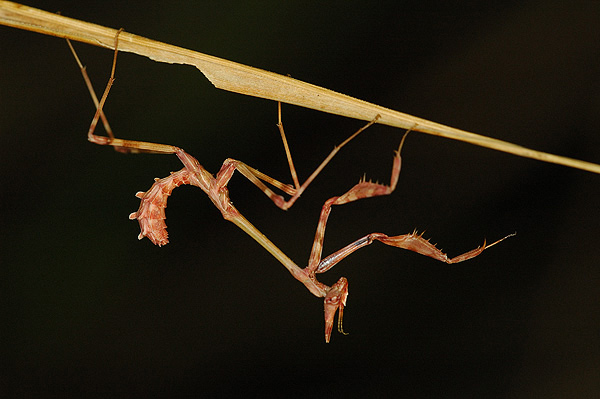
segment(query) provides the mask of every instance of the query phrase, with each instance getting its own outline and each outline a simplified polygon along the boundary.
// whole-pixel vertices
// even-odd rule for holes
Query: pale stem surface
[[[454,128],[386,108],[295,79],[183,48],[159,42],[126,32],[121,32],[119,50],[145,56],[155,61],[168,63],[194,65],[218,88],[242,94],[264,98],[300,106],[338,115],[369,121],[380,115],[377,123],[421,132],[466,142],[476,145],[520,156],[580,169],[600,174],[600,165],[529,149],[515,144]],[[0,24],[83,42],[107,48],[114,49],[114,40],[117,30],[55,14],[8,1],[0,1]]]

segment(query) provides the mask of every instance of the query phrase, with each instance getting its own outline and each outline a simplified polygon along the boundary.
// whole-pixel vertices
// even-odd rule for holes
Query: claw
[[[329,343],[336,312],[339,310],[338,323],[338,331],[346,335],[342,328],[343,309],[346,304],[348,293],[348,282],[346,278],[342,277],[331,288],[328,292],[324,300],[325,322],[325,337],[326,343]]]

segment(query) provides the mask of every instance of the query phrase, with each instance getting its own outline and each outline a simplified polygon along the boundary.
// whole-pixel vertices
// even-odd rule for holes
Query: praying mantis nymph
[[[381,233],[371,233],[353,242],[329,256],[322,258],[323,243],[327,221],[332,207],[365,198],[391,194],[395,189],[400,174],[401,162],[400,152],[407,133],[403,137],[393,159],[390,184],[386,185],[362,180],[344,194],[327,199],[322,208],[307,267],[301,268],[244,217],[233,205],[229,197],[227,184],[236,170],[257,186],[282,210],[290,208],[339,150],[366,129],[377,121],[380,115],[374,115],[372,120],[334,148],[303,184],[299,182],[283,128],[280,103],[278,103],[278,127],[284,146],[294,186],[280,182],[237,160],[226,159],[217,174],[213,175],[203,168],[197,160],[182,149],[175,146],[115,138],[102,110],[114,80],[118,48],[119,31],[115,37],[115,48],[111,75],[102,97],[98,100],[87,74],[71,43],[67,40],[97,108],[88,132],[88,140],[95,144],[113,146],[117,151],[126,153],[143,152],[162,154],[175,154],[185,167],[161,179],[157,179],[148,191],[135,194],[141,201],[139,209],[129,215],[129,219],[138,220],[141,231],[138,238],[148,237],[154,244],[161,246],[168,243],[168,236],[164,219],[168,197],[175,188],[184,184],[194,185],[203,190],[226,219],[242,229],[269,252],[288,269],[292,276],[304,284],[311,293],[324,299],[325,341],[329,343],[336,313],[338,313],[338,331],[345,334],[342,327],[343,313],[348,294],[348,281],[343,277],[330,287],[318,281],[316,275],[327,271],[353,252],[376,241],[392,246],[413,251],[446,263],[457,263],[476,257],[486,249],[515,234],[509,235],[489,245],[484,242],[482,246],[455,257],[449,257],[415,231],[409,234],[391,236]],[[93,133],[101,118],[108,136],[98,136]],[[274,192],[267,184],[291,197],[287,200]]]

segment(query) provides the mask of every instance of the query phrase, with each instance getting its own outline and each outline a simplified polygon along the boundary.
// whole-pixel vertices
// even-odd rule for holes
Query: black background
[[[137,239],[138,225],[126,218],[139,205],[134,193],[181,166],[175,156],[125,155],[88,143],[85,136],[94,108],[68,48],[61,39],[0,26],[0,247],[2,307],[0,389],[7,395],[166,395],[217,396],[359,397],[367,395],[405,397],[592,397],[600,391],[600,269],[598,262],[600,176],[416,133],[409,135],[403,151],[403,170],[395,194],[334,208],[324,241],[327,254],[371,231],[399,234],[418,228],[452,256],[515,231],[517,235],[466,263],[450,266],[378,243],[361,250],[321,277],[333,284],[342,274],[350,280],[350,294],[345,315],[346,336],[334,333],[328,346],[323,341],[322,305],[262,248],[224,219],[200,190],[189,186],[174,191],[167,212],[171,243],[162,249]],[[192,2],[30,1],[30,5],[283,74],[420,117],[552,153],[599,163],[600,7],[597,2],[566,6],[549,2],[449,4],[413,2]],[[105,110],[118,137],[176,144],[197,157],[208,170],[216,172],[226,157],[238,158],[284,182],[290,178],[276,127],[276,103],[217,90],[193,67],[161,64],[124,52],[119,57],[116,82]],[[290,211],[282,212],[240,175],[230,181],[230,196],[240,211],[301,266],[306,264],[322,202],[349,189],[361,176],[388,182],[393,152],[403,132],[376,125],[341,152]],[[284,121],[300,177],[304,179],[332,148],[364,123],[285,105]],[[98,91],[105,87],[113,53],[95,46],[75,44]]]

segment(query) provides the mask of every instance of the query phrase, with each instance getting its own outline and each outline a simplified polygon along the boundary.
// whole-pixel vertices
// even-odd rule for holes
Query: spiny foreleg
[[[486,249],[515,234],[509,235],[489,245],[484,242],[482,246],[455,257],[450,258],[435,246],[416,232],[391,237],[382,233],[371,233],[357,240],[325,258],[321,259],[326,224],[333,205],[340,205],[361,199],[390,194],[396,187],[399,176],[401,165],[400,151],[406,135],[405,135],[394,158],[390,185],[385,185],[364,181],[360,182],[343,195],[331,198],[323,205],[307,269],[309,276],[325,272],[355,251],[376,241],[392,246],[409,250],[449,264],[461,262],[477,256]],[[348,283],[346,278],[342,277],[327,293],[324,300],[325,322],[325,338],[328,343],[336,314],[339,310],[338,321],[338,331],[344,333],[342,327],[343,310],[346,304],[348,293]]]

